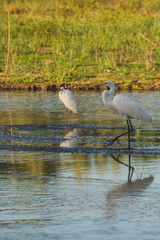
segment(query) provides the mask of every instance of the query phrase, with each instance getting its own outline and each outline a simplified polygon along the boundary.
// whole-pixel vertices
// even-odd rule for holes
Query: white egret
[[[122,94],[119,94],[114,97],[113,100],[110,100],[108,96],[113,95],[115,92],[115,85],[114,83],[110,81],[106,81],[102,86],[107,86],[109,90],[104,90],[102,94],[102,100],[105,106],[117,112],[126,118],[127,123],[128,131],[116,137],[110,144],[112,144],[117,140],[118,142],[118,138],[128,133],[128,148],[130,148],[130,132],[132,132],[134,130],[132,126],[130,118],[131,119],[132,118],[140,120],[151,123],[152,122],[152,118],[151,116],[144,107],[129,97]]]
[[[73,94],[69,89],[65,89],[64,85],[63,83],[60,87],[59,97],[60,101],[62,101],[64,103],[65,107],[74,112],[75,113],[77,113],[77,107],[76,100]]]

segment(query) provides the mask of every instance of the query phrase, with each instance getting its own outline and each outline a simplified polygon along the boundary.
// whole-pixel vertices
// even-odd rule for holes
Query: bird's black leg
[[[130,132],[134,131],[133,127],[131,123],[130,119],[125,120],[127,121],[128,133],[128,149],[130,149]]]
[[[134,131],[134,129],[131,123],[131,120],[129,118],[128,120],[130,127],[130,132]]]
[[[130,122],[128,121],[131,121],[127,119],[126,122],[127,120],[128,133],[128,149],[130,149]]]
[[[128,132],[128,131],[114,138],[108,145],[111,145],[116,141],[119,143],[118,139],[122,136],[127,134]]]
[[[130,132],[134,131],[134,130],[131,123],[130,119],[125,120],[127,121],[127,123],[128,131],[114,138],[108,145],[108,146],[111,145],[116,141],[119,143],[118,139],[122,136],[128,134],[129,139],[130,137]],[[130,147],[130,143],[129,144],[129,149]],[[130,142],[130,140],[128,141]]]

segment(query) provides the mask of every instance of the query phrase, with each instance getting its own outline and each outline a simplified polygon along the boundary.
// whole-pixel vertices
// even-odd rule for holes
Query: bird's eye
[[[107,86],[107,90],[110,90],[110,88],[111,87]]]

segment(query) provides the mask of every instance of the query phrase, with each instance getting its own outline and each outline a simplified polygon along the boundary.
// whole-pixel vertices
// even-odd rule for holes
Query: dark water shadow
[[[144,147],[140,146],[139,145],[133,148],[129,149],[125,147],[115,147],[111,146],[109,147],[106,145],[110,140],[113,136],[112,132],[109,131],[118,129],[122,130],[126,128],[120,127],[105,126],[97,125],[77,124],[67,125],[63,124],[41,125],[29,124],[31,125],[0,125],[0,150],[15,151],[36,152],[61,153],[65,153],[104,154],[130,154],[153,155],[160,155],[160,149],[157,144],[158,138],[154,138],[154,144],[150,141],[151,137],[147,138],[146,131],[143,139],[149,144]],[[72,131],[75,136],[78,129],[79,134],[77,143],[75,145],[76,136],[70,137],[66,135],[62,140],[62,136],[68,131]],[[139,136],[136,136],[133,142],[135,144],[136,141],[139,142]],[[105,132],[100,130],[110,130]],[[153,130],[147,130],[153,133]]]

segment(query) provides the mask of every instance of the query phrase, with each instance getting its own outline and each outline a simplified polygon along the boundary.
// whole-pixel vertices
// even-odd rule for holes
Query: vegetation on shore
[[[119,86],[119,88],[146,89],[160,89],[160,0],[132,0],[128,1],[124,0],[54,0],[0,0],[0,35],[1,39],[0,50],[0,87],[17,88],[55,88],[64,82],[78,88],[95,88],[105,80],[114,80]]]

